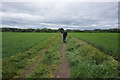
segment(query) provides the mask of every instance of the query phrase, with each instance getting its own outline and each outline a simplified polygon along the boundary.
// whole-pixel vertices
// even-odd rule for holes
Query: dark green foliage
[[[0,31],[5,32],[45,32],[50,33],[57,32],[61,32],[61,33],[65,30],[62,28],[57,29],[59,30],[55,29],[49,29],[45,28],[41,29],[25,29],[11,28],[0,28],[1,29],[3,29]],[[120,33],[120,29],[114,28],[112,29],[101,29],[87,30],[74,30],[68,29],[65,31],[70,32],[74,32],[87,33],[104,33],[102,32],[107,33]]]
[[[56,30],[44,28],[42,29],[24,29],[12,28],[2,28],[2,32],[42,32],[53,33],[58,32],[57,28]]]
[[[58,31],[60,31],[62,34],[64,30],[63,28],[59,28]]]

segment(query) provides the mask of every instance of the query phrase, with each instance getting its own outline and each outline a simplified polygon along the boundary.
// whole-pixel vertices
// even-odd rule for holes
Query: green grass
[[[1,61],[3,61],[2,68],[2,72],[3,70],[2,75],[3,73],[2,77],[5,78],[20,78],[24,76],[24,72],[28,69],[30,68],[30,67],[38,58],[39,57],[43,54],[44,54],[44,53],[48,47],[52,44],[53,44],[53,42],[56,38],[56,36],[52,36],[54,37],[51,37],[45,40],[40,42],[36,45],[34,46],[30,49],[26,51],[17,53],[12,56],[8,58],[5,58]]]
[[[15,54],[15,53],[22,52],[23,52],[30,49],[31,48],[35,45],[44,40],[48,38],[56,35],[56,33],[21,33],[7,32],[3,32],[2,35],[2,54],[3,58],[6,58],[11,56]]]
[[[106,53],[109,53],[107,54],[114,56],[117,60],[119,55],[118,48],[119,50],[118,45],[118,33],[71,33],[68,35],[71,35],[75,37],[85,41],[100,49]]]
[[[68,37],[67,39],[66,52],[71,69],[71,78],[116,78],[120,77],[118,68],[118,62],[111,56],[107,55],[103,53],[98,49],[79,39],[71,37]]]
[[[50,47],[45,53],[43,57],[41,59],[38,65],[34,71],[27,77],[30,78],[54,78],[55,74],[55,73],[58,69],[61,62],[61,59],[62,53],[60,52],[61,50],[62,41],[61,36],[60,33],[54,42]]]

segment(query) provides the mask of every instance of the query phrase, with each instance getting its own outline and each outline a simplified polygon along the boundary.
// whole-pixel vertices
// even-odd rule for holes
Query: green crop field
[[[55,33],[49,33],[51,34],[43,33],[20,33],[8,32],[4,32],[6,33],[2,33],[2,46],[3,50],[2,48],[2,54],[3,58],[6,57],[8,57],[14,55],[16,53],[25,51],[31,48],[38,43],[52,36],[55,36]]]
[[[43,55],[43,53],[46,53],[46,55],[45,54],[46,60],[45,57],[44,59],[43,57],[44,62],[46,61],[50,62],[46,59],[48,58],[49,59],[51,59],[47,57],[47,55],[49,56],[53,56],[54,57],[53,61],[52,61],[54,65],[57,66],[60,62],[59,57],[60,59],[59,49],[61,45],[61,36],[58,35],[60,34],[52,33],[12,33],[8,32],[10,33],[3,33],[3,58],[2,62],[3,60],[2,69],[3,73],[1,74],[3,74],[3,78],[17,78],[24,77],[25,74],[24,74],[34,62],[38,60],[39,57]],[[51,55],[52,54],[53,50],[57,52],[54,52],[54,55]],[[49,46],[51,46],[49,50],[47,51],[45,50],[47,50]],[[47,75],[48,73],[47,74],[46,72],[46,76],[50,76],[52,74]],[[52,69],[54,66],[50,68],[48,69]],[[49,55],[47,53],[52,53]],[[48,64],[49,66],[52,64]],[[48,65],[44,65],[42,66],[46,66]],[[50,71],[52,70],[47,70]]]
[[[5,78],[56,78],[56,72],[57,72],[61,69],[59,65],[62,63],[62,55],[62,51],[63,46],[62,39],[62,34],[60,33],[27,33],[7,32],[3,32],[2,35],[2,77]],[[120,65],[118,59],[118,33],[68,33],[67,40],[66,38],[67,43],[65,45],[65,51],[70,69],[70,78],[120,78]]]
[[[118,58],[118,48],[119,50],[118,45],[118,33],[71,33],[69,34],[75,37],[85,41],[100,49],[104,51],[105,53],[109,53],[107,54],[114,56],[117,60]]]

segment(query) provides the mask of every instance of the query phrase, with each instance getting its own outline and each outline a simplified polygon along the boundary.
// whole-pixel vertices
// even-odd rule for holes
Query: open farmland
[[[70,33],[70,35],[71,35],[82,40],[87,41],[85,42],[89,43],[98,48],[109,55],[110,55],[116,58],[117,60],[119,56],[118,49],[119,49],[118,44],[118,33]]]
[[[52,34],[48,33],[15,33],[17,34],[9,33],[2,33],[5,35],[3,35],[6,42],[7,42],[7,40],[13,40],[15,41],[11,41],[11,44],[18,44],[10,49],[15,50],[18,48],[21,48],[25,45],[25,47],[22,48],[27,48],[29,48],[23,51],[21,51],[11,55],[10,57],[6,56],[8,57],[6,58],[7,57],[3,58],[2,71],[3,71],[2,75],[3,73],[3,78],[21,78],[26,77],[33,71],[33,67],[36,67],[38,63],[38,62],[41,58],[42,56],[44,61],[44,62],[48,62],[49,64],[51,62],[52,58],[50,61],[50,62],[49,61],[49,60],[51,57],[52,56],[54,57],[53,61],[52,61],[56,67],[59,63],[60,65],[60,61],[59,58],[61,57],[59,53],[59,49],[61,45],[61,36],[58,36],[61,34],[57,34],[53,33]],[[29,44],[31,42],[33,43],[31,45],[27,45],[27,47],[25,44]],[[57,52],[54,52],[54,55],[51,55],[53,52],[53,50]],[[45,57],[43,57],[44,53],[46,53]],[[20,45],[19,41],[23,42]],[[5,47],[9,47],[9,43],[8,45]],[[12,37],[12,39],[11,38],[10,36],[9,38],[10,34]],[[18,47],[16,49],[16,46],[20,46]],[[50,57],[50,58],[47,57],[47,55]],[[51,53],[51,54],[47,54],[47,53]],[[35,40],[36,38],[38,40]],[[9,50],[6,51],[9,52]],[[32,69],[30,68],[31,66],[32,68]],[[56,69],[57,68],[53,69],[56,70]],[[4,49],[5,45],[3,48]],[[52,68],[55,66],[51,67]],[[29,39],[33,39],[31,40]],[[25,43],[24,41],[25,39]],[[28,41],[30,40],[30,42]],[[49,48],[50,46],[50,50]],[[35,41],[35,44],[34,42]],[[4,56],[4,53],[3,54]],[[33,64],[35,65],[32,65]],[[47,76],[47,73],[46,74]]]
[[[57,78],[55,77],[59,78],[63,77],[59,75],[60,74],[64,74],[62,72],[67,70],[66,65],[65,67],[64,62],[68,63],[69,64],[70,68],[70,72],[65,74],[70,74],[70,78],[120,78],[119,63],[116,59],[118,54],[116,54],[117,50],[118,47],[116,42],[118,41],[117,34],[113,33],[86,33],[68,33],[67,39],[67,43],[62,43],[62,34],[60,33],[21,33],[3,32],[3,48],[2,73],[2,77],[5,78]],[[64,59],[65,55],[68,61],[68,62]],[[62,68],[58,65],[60,65],[63,63]],[[62,70],[60,73],[60,68]],[[56,75],[57,71],[59,73]],[[110,52],[107,50],[111,50]],[[65,54],[61,54],[64,52]],[[99,42],[99,47],[98,45]]]
[[[17,33],[9,32],[6,32],[2,33],[2,54],[3,58],[6,57],[8,57],[14,55],[16,53],[25,51],[31,48],[36,45],[40,42],[48,38],[57,35],[54,33],[48,33],[50,34],[44,33]]]

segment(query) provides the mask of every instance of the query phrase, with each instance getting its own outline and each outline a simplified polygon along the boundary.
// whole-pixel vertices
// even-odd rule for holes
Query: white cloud
[[[104,26],[110,27],[113,25],[106,25]]]
[[[96,27],[98,25],[95,24],[91,25]]]

